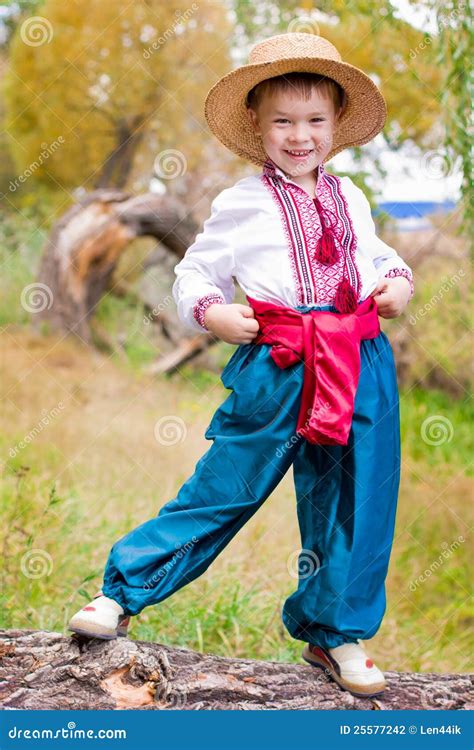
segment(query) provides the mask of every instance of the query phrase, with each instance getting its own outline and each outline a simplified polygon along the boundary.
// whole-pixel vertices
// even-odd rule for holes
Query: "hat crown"
[[[271,37],[259,43],[253,47],[249,54],[249,64],[258,64],[268,62],[274,62],[285,58],[304,57],[312,57],[323,58],[341,62],[341,56],[337,49],[326,39],[317,35],[303,32],[292,32]]]

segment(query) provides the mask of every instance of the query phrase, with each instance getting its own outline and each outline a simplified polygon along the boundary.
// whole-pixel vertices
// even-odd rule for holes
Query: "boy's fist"
[[[384,277],[379,280],[377,285],[370,296],[374,297],[377,305],[377,311],[380,316],[386,318],[393,318],[399,316],[408,303],[411,295],[410,285],[409,280],[402,276],[396,277]]]
[[[255,318],[255,314],[252,307],[236,303],[231,304],[213,303],[205,310],[204,317],[204,321],[207,328],[218,337],[228,343],[235,344],[240,344],[251,343],[259,331],[259,324]]]

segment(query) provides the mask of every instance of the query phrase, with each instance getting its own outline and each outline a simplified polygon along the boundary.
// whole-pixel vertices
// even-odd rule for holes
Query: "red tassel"
[[[337,310],[341,313],[353,313],[357,308],[357,297],[355,292],[348,280],[343,279],[338,286],[335,298],[334,304]]]
[[[315,254],[317,261],[326,265],[332,265],[338,261],[339,257],[339,252],[334,240],[332,233],[324,226],[322,236],[318,240]]]
[[[336,245],[333,232],[335,225],[331,218],[326,215],[327,214],[318,198],[315,198],[314,201],[320,220],[322,231],[322,236],[318,239],[315,253],[315,257],[318,262],[327,265],[334,265],[339,259],[339,251]]]

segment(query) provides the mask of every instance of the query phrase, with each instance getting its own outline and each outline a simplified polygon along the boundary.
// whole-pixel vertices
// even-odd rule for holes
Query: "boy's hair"
[[[296,91],[302,95],[305,100],[309,99],[312,93],[314,87],[321,88],[332,100],[335,113],[341,107],[345,108],[347,103],[347,98],[344,89],[334,80],[326,76],[318,74],[306,72],[299,72],[295,71],[266,79],[260,82],[250,90],[247,96],[246,103],[247,108],[251,108],[257,110],[265,95],[272,95],[277,92]]]

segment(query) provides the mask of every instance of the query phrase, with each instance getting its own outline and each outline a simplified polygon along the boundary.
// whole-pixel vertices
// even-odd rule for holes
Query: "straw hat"
[[[340,52],[326,39],[312,33],[284,33],[269,38],[255,45],[249,54],[249,64],[241,66],[222,77],[209,91],[205,103],[205,117],[212,132],[231,151],[255,164],[262,165],[268,157],[259,136],[255,134],[247,111],[246,98],[249,91],[258,83],[266,79],[290,72],[310,72],[327,76],[340,84],[346,93],[347,101],[345,110],[335,125],[333,147],[325,160],[327,161],[345,148],[366,143],[376,136],[383,128],[387,113],[385,101],[380,91],[370,78],[358,68],[341,60]]]

